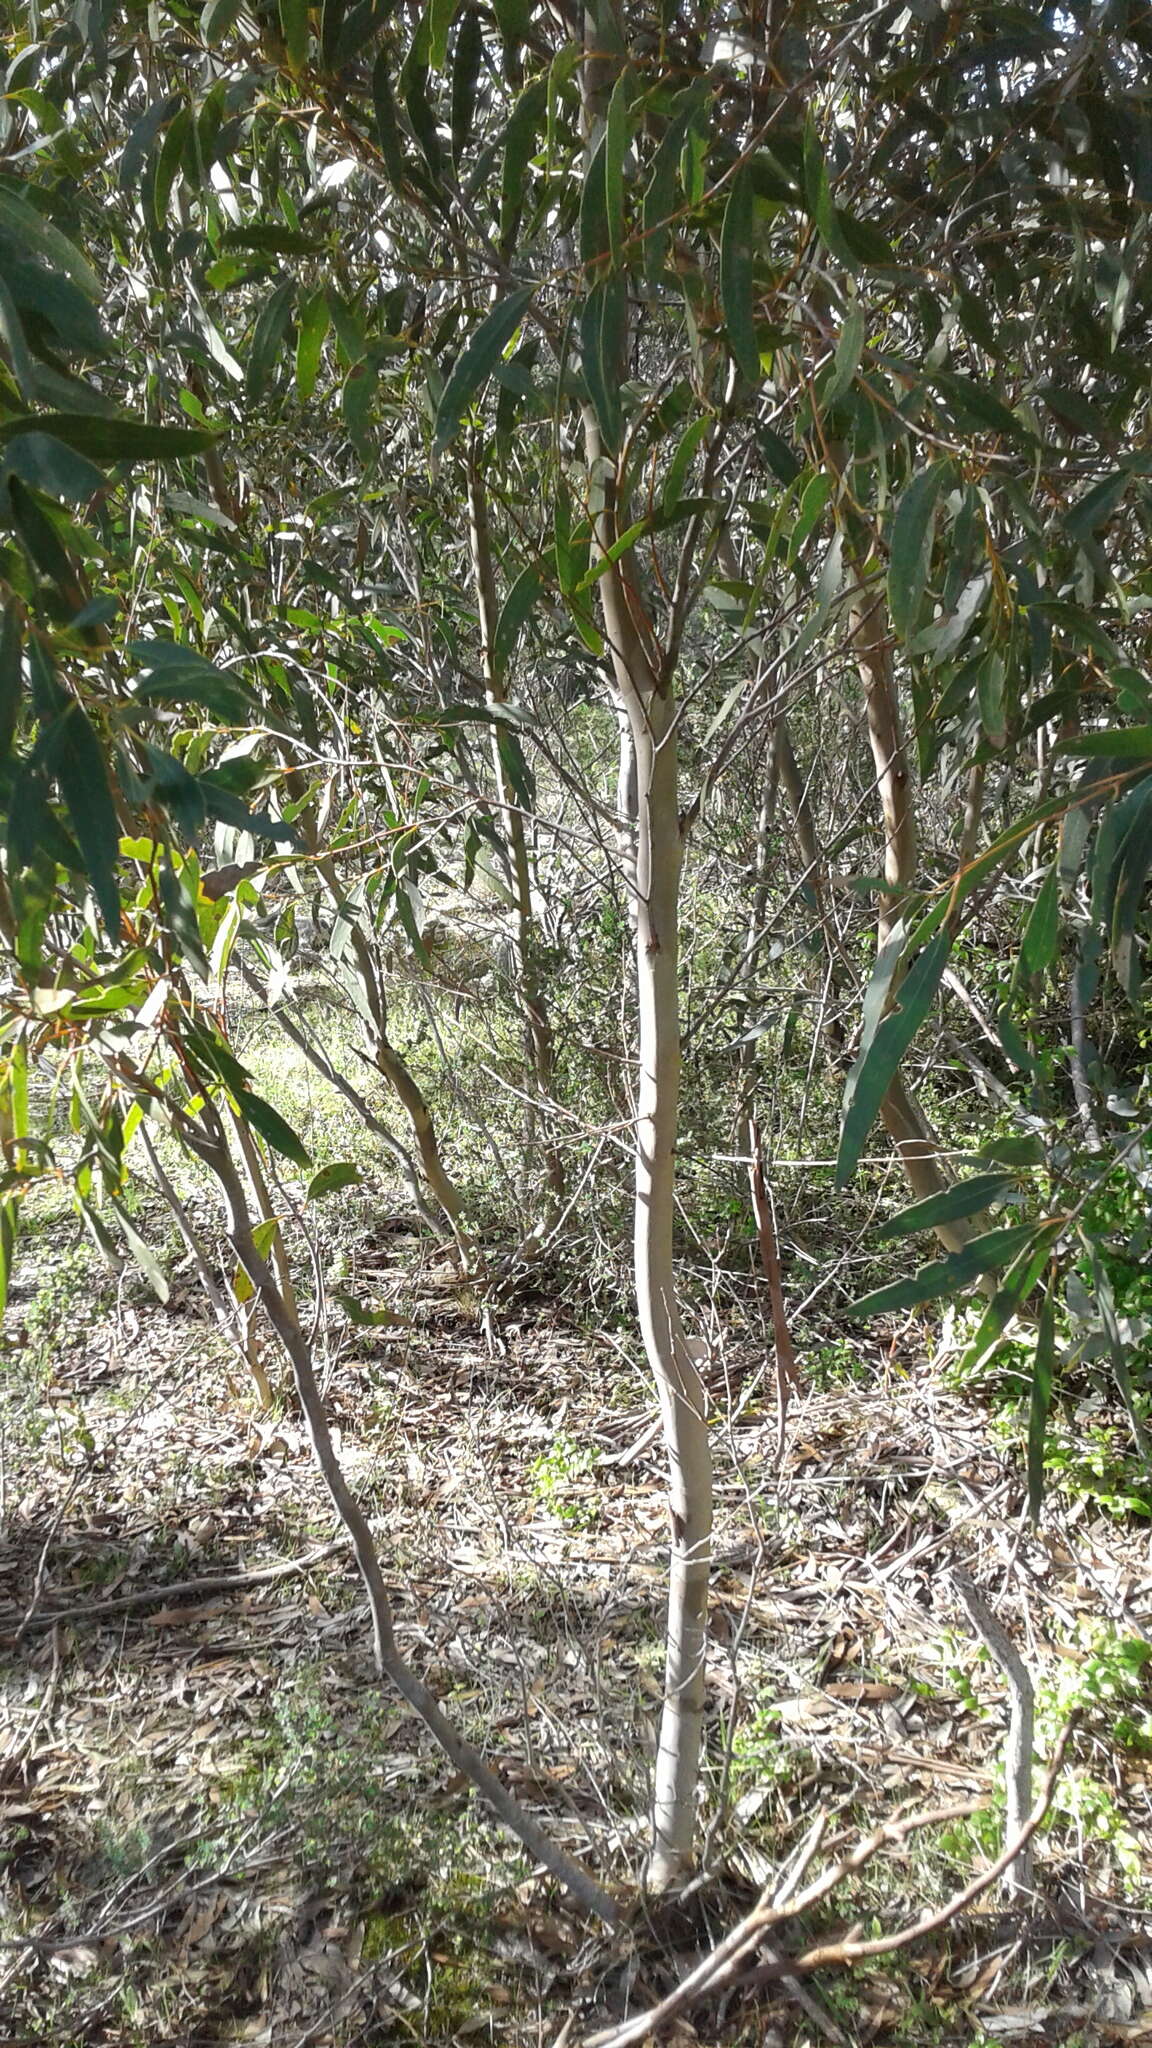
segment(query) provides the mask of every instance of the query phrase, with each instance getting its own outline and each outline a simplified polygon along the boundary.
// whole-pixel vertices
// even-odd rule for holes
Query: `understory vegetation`
[[[1152,27],[1140,5],[673,7],[535,0],[48,0],[0,9],[0,1521],[0,2017],[13,2044],[529,2044],[1134,2041],[1152,2032],[1152,1151],[1146,999],[1152,833],[1151,444]]]

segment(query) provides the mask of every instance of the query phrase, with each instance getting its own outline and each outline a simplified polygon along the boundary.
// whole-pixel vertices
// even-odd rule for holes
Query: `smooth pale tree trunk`
[[[692,1862],[705,1692],[705,1651],[712,1522],[712,1467],[704,1387],[678,1308],[674,1268],[675,1160],[681,1061],[678,977],[679,907],[684,835],[679,810],[673,640],[662,650],[644,605],[636,560],[631,550],[613,562],[610,551],[630,521],[619,499],[616,463],[604,446],[595,410],[584,405],[585,483],[596,551],[606,563],[597,583],[617,714],[626,723],[635,768],[622,751],[617,796],[621,811],[635,799],[635,953],[638,1063],[635,1160],[634,1263],[638,1318],[661,1409],[668,1473],[670,1556],[664,1693],[655,1764],[649,1884],[663,1890],[683,1875]],[[615,16],[586,9],[581,83],[585,146],[589,159],[609,100],[621,47]],[[628,347],[622,340],[616,374],[624,378]]]
[[[679,808],[675,701],[670,679],[661,681],[646,643],[647,623],[627,582],[634,566],[627,556],[604,572],[599,587],[617,699],[627,718],[635,767],[635,951],[638,1073],[636,1114],[634,1258],[638,1319],[661,1410],[668,1467],[670,1559],[664,1700],[657,1742],[649,1881],[657,1890],[672,1884],[692,1863],[705,1692],[705,1651],[712,1520],[712,1468],[704,1386],[680,1317],[674,1269],[675,1163],[681,1060],[678,976],[679,908],[683,840]],[[588,469],[601,499],[595,518],[596,544],[606,553],[619,526],[611,466],[604,458],[597,424],[590,413],[584,421]]]

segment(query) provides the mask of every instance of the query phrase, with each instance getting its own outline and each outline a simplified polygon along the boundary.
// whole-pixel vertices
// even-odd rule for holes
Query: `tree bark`
[[[600,577],[601,602],[617,697],[627,716],[636,773],[635,951],[638,1021],[638,1076],[635,1168],[634,1263],[638,1318],[660,1405],[667,1458],[671,1536],[664,1703],[658,1736],[649,1881],[658,1890],[677,1880],[691,1862],[705,1693],[704,1659],[712,1525],[712,1469],[705,1394],[697,1363],[681,1323],[674,1269],[675,1163],[681,1063],[678,977],[679,899],[683,844],[679,811],[675,702],[670,680],[660,681],[633,612],[638,601],[625,581],[632,567],[627,556]],[[595,521],[596,545],[606,554],[616,536],[615,480],[593,414],[585,413],[585,437],[589,476],[597,479],[602,499]]]

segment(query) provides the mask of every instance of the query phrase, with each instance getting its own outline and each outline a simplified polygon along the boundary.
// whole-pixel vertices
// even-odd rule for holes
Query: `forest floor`
[[[103,1276],[62,1223],[46,1233],[38,1271],[9,1309],[0,1538],[0,2043],[158,2044],[569,2044],[655,2003],[740,1916],[825,1809],[846,1841],[893,1812],[979,1800],[980,1808],[881,1852],[804,1930],[894,1931],[968,1881],[1001,1843],[1005,1683],[967,1624],[947,1571],[963,1563],[1023,1650],[1038,1686],[1037,1750],[1047,1757],[1071,1706],[1083,1712],[1038,1850],[1036,1911],[1013,1919],[992,1894],[946,1933],[864,1968],[814,1977],[803,2004],[772,1984],[687,2013],[663,2039],[733,2044],[1152,2041],[1152,1559],[1147,1522],[1096,1490],[1052,1490],[1036,1532],[1026,1523],[1019,1431],[928,1364],[922,1333],[798,1332],[804,1385],[789,1409],[783,1447],[756,1306],[713,1361],[718,1497],[702,1882],[674,1913],[639,1904],[621,1937],[582,1924],[486,1818],[402,1702],[377,1687],[361,1590],[288,1401],[262,1416],[187,1276],[166,1308]],[[629,1333],[583,1328],[542,1294],[479,1315],[399,1227],[362,1235],[358,1259],[401,1321],[367,1333],[330,1320],[328,1408],[348,1475],[374,1521],[406,1654],[553,1835],[628,1897],[643,1863],[653,1725],[660,1698],[665,1522],[661,1448],[645,1377]]]

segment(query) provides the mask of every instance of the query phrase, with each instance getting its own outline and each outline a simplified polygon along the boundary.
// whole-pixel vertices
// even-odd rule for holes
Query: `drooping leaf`
[[[682,98],[657,149],[643,203],[642,222],[645,273],[652,285],[658,285],[663,274],[671,223],[680,203],[679,166],[687,130],[699,113],[702,98],[693,87]]]
[[[592,287],[584,302],[580,319],[581,365],[606,449],[611,454],[618,448],[623,429],[621,390],[627,314],[627,281],[623,273],[617,273]]]
[[[493,639],[493,658],[497,676],[503,676],[513,655],[520,632],[541,596],[545,586],[540,572],[530,564],[518,576],[509,591],[499,615]]]
[[[602,136],[588,163],[582,191],[580,217],[580,254],[582,263],[590,277],[600,274],[609,258],[611,245],[609,232],[605,176],[606,138]]]
[[[850,387],[860,363],[867,329],[866,317],[862,306],[853,305],[846,314],[838,339],[831,375],[821,392],[821,403],[825,410],[829,410]]]
[[[744,162],[733,177],[723,219],[720,256],[720,295],[729,350],[748,383],[757,385],[761,374],[759,349],[755,333],[754,304],[754,220],[755,194],[751,166]]]
[[[1092,1270],[1095,1302],[1104,1330],[1114,1377],[1128,1416],[1134,1442],[1146,1468],[1152,1466],[1152,1447],[1145,1418],[1133,1385],[1128,1358],[1128,1350],[1116,1311],[1112,1287],[1098,1240],[1088,1239],[1082,1225],[1079,1233],[1088,1252]]]
[[[619,268],[623,260],[625,225],[624,202],[624,165],[630,142],[629,111],[634,88],[630,73],[625,68],[619,74],[610,97],[606,119],[604,143],[604,194],[608,247],[613,268]]]
[[[303,69],[307,58],[309,41],[308,0],[278,0],[278,9],[288,65],[294,75],[299,75]]]
[[[125,1205],[120,1201],[113,1199],[110,1205],[116,1217],[132,1257],[162,1304],[167,1304],[170,1298],[171,1290],[160,1259],[138,1230]]]
[[[1037,1245],[1029,1244],[1011,1264],[987,1305],[977,1328],[957,1365],[957,1374],[965,1379],[980,1374],[992,1357],[1007,1328],[1031,1295],[1048,1260],[1050,1247],[1046,1238]]]
[[[270,382],[281,351],[294,303],[296,288],[294,280],[285,278],[276,288],[262,306],[255,325],[245,373],[245,394],[250,403],[258,402]]]
[[[310,1202],[347,1187],[362,1182],[363,1171],[350,1161],[333,1163],[319,1170],[309,1181],[305,1194],[305,1201]]]
[[[403,192],[408,184],[408,170],[391,77],[391,53],[386,45],[380,51],[373,66],[372,89],[376,136],[382,158],[392,184],[397,191]]]
[[[102,471],[54,436],[36,431],[11,436],[4,446],[0,476],[12,472],[34,489],[77,506],[84,507],[104,489],[106,480]]]
[[[304,299],[298,310],[295,367],[296,395],[301,404],[307,404],[315,390],[324,344],[330,325],[330,312],[326,292],[317,290]]]
[[[406,1328],[406,1319],[387,1307],[372,1309],[366,1307],[353,1296],[345,1291],[332,1289],[332,1297],[354,1325],[359,1328]]]
[[[888,594],[893,626],[905,639],[913,632],[918,621],[932,555],[938,501],[951,467],[947,461],[938,461],[913,479],[900,498],[893,521],[889,552]]]
[[[1044,1489],[1044,1456],[1048,1418],[1053,1388],[1055,1361],[1055,1319],[1054,1280],[1050,1279],[1041,1309],[1035,1346],[1029,1404],[1027,1450],[1028,1510],[1034,1523],[1038,1521]]]
[[[1025,976],[1046,973],[1055,959],[1059,940],[1060,909],[1057,870],[1054,864],[1048,872],[1030,912],[1021,941],[1019,961],[1020,973]]]
[[[246,1121],[275,1150],[302,1168],[308,1168],[311,1163],[310,1156],[299,1137],[277,1111],[261,1097],[247,1087],[239,1086],[233,1090],[239,1112]]]
[[[45,413],[12,416],[0,424],[0,446],[18,434],[35,432],[48,435],[97,463],[179,460],[200,454],[216,445],[221,435],[212,429],[172,427],[90,413]]]
[[[149,640],[129,642],[126,652],[142,671],[136,694],[146,703],[191,702],[202,704],[224,722],[241,723],[249,717],[253,703],[252,694],[239,676],[221,670],[189,646],[157,637]]]
[[[17,727],[23,690],[23,631],[21,614],[15,599],[10,598],[4,609],[3,620],[0,626],[0,768],[7,760],[11,753]]]
[[[1057,741],[1055,752],[1087,758],[1103,757],[1110,760],[1152,762],[1152,724],[1087,731]]]
[[[453,163],[458,165],[471,137],[476,101],[477,87],[483,55],[483,27],[480,14],[473,6],[465,9],[457,34],[452,75],[451,104],[451,130]]]
[[[46,757],[55,775],[109,936],[115,941],[120,936],[121,910],[117,873],[119,850],[119,827],[100,742],[80,704],[72,702],[47,740]]]
[[[455,362],[448,376],[437,408],[433,436],[433,452],[440,455],[448,446],[461,426],[466,412],[483,387],[510,342],[535,294],[535,286],[524,286],[516,289],[499,300],[472,335]]]
[[[980,1213],[1005,1195],[1014,1185],[1011,1175],[991,1173],[972,1177],[911,1205],[883,1224],[875,1234],[882,1239],[930,1229],[941,1223],[957,1221]]]
[[[1063,1219],[1052,1219],[1039,1226],[1029,1223],[994,1230],[971,1240],[959,1251],[930,1263],[911,1276],[878,1289],[850,1304],[846,1313],[858,1317],[919,1307],[930,1301],[957,1294],[985,1274],[1005,1266],[1029,1244],[1050,1243],[1062,1226]]]
[[[71,241],[66,237],[28,201],[7,188],[0,188],[0,235],[22,254],[36,254],[51,269],[61,269],[82,292],[95,303],[99,303],[103,289],[98,276]]]
[[[511,254],[527,186],[530,160],[537,150],[540,130],[546,111],[547,86],[545,78],[531,80],[520,96],[506,127],[501,181],[500,246],[505,254]]]
[[[899,990],[895,1005],[880,1019],[871,1042],[865,1047],[850,1074],[845,1092],[845,1107],[836,1171],[836,1187],[844,1187],[852,1177],[885,1094],[907,1050],[931,1008],[949,955],[952,939],[947,931],[940,931],[915,960]]]

